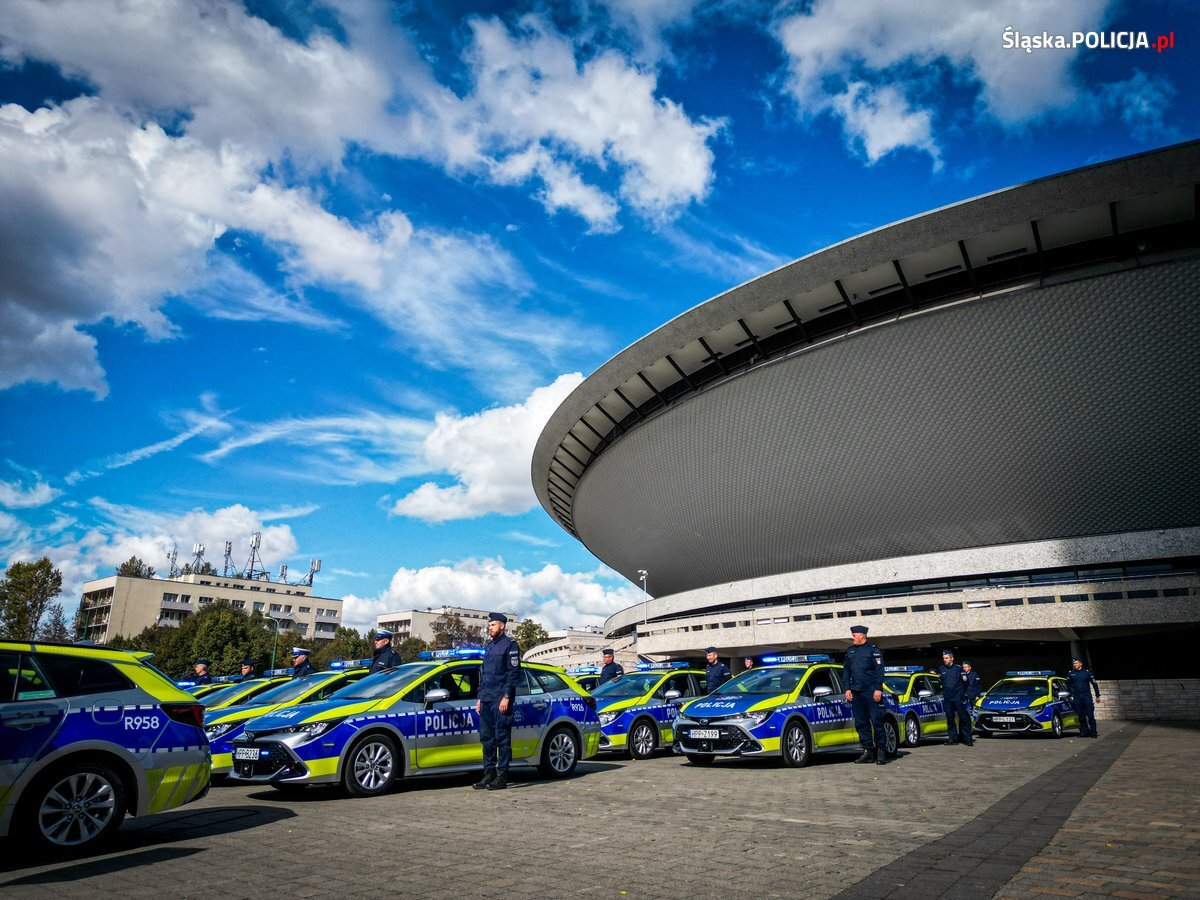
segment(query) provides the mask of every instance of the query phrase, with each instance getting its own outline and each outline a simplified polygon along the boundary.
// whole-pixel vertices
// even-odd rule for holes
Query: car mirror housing
[[[441,688],[437,688],[427,692],[425,696],[425,704],[427,705],[448,700],[450,695],[448,690]]]
[[[813,691],[813,695],[814,699],[821,699],[830,696],[833,692],[832,688],[825,686],[818,686]]]

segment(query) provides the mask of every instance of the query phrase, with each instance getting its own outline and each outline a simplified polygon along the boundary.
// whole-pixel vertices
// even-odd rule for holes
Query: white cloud
[[[39,479],[27,487],[23,481],[0,481],[0,505],[12,509],[38,507],[50,502],[59,496],[62,492]]]
[[[499,536],[504,539],[526,544],[533,547],[546,548],[552,548],[561,546],[554,541],[517,531],[508,531]]]
[[[938,155],[926,109],[921,109],[922,92],[930,93],[942,67],[950,67],[957,77],[977,85],[980,106],[1003,126],[1018,126],[1074,104],[1082,91],[1071,68],[1084,57],[1072,51],[1046,51],[1030,54],[1002,47],[1002,36],[1007,25],[1025,33],[1088,31],[1102,29],[1114,4],[1109,0],[1086,0],[1051,9],[1038,0],[1007,0],[949,9],[941,0],[922,0],[901,4],[883,0],[817,0],[803,13],[781,16],[774,30],[788,58],[787,88],[804,117],[832,111],[841,118],[850,139],[861,144],[871,163],[897,148],[909,147],[930,153],[937,163]]]
[[[580,373],[561,375],[550,385],[534,390],[524,402],[465,416],[439,414],[432,429],[423,441],[421,450],[429,471],[443,472],[454,477],[454,483],[448,486],[427,482],[395,502],[391,508],[392,513],[431,522],[475,518],[489,513],[518,514],[533,508],[537,502],[531,484],[530,468],[534,446],[549,417],[568,394],[583,381]]]
[[[451,564],[416,569],[400,568],[395,572],[388,587],[376,597],[361,597],[352,594],[344,597],[343,616],[346,624],[362,629],[372,627],[382,612],[450,605],[513,611],[521,618],[532,617],[551,630],[576,625],[600,624],[614,612],[641,601],[642,593],[605,567],[591,572],[570,573],[553,564],[531,572],[507,569],[500,559],[470,559]]]
[[[1177,94],[1177,90],[1165,77],[1146,73],[1138,69],[1130,79],[1102,86],[1100,96],[1104,106],[1116,111],[1132,135],[1140,141],[1172,142],[1183,139],[1181,133],[1174,127],[1166,124],[1165,116],[1172,100]]]

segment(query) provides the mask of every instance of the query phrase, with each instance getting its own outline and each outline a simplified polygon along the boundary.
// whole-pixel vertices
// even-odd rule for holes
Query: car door
[[[917,676],[917,683],[914,687],[913,693],[918,695],[920,691],[930,691],[932,695],[920,704],[918,716],[920,721],[922,734],[928,736],[946,734],[947,728],[944,707],[944,699],[941,689],[940,680],[925,675]]]
[[[22,775],[46,749],[62,726],[69,706],[68,701],[58,695],[33,656],[13,651],[0,651],[0,748],[0,808],[17,801],[18,797],[12,789]]]
[[[518,679],[512,736],[512,754],[514,758],[527,758],[537,753],[540,741],[550,721],[552,710],[552,691],[568,689],[568,685],[552,673],[526,668],[522,668]]]
[[[664,705],[656,711],[660,734],[660,746],[669,746],[673,741],[673,725],[682,705],[692,698],[699,696],[697,679],[689,673],[677,673],[671,675],[656,692],[656,699]],[[679,691],[680,697],[672,701],[666,701],[666,694],[672,691]]]
[[[1073,704],[1070,700],[1059,700],[1058,695],[1062,692],[1070,690],[1066,680],[1061,678],[1055,678],[1050,681],[1051,698],[1050,703],[1057,709],[1065,727],[1078,725],[1078,717]]]
[[[855,743],[859,740],[853,722],[851,703],[846,701],[839,677],[833,666],[815,666],[810,669],[803,683],[802,693],[812,704],[809,720],[815,746],[821,749]],[[820,687],[829,688],[831,692],[823,698],[814,699],[814,691]]]
[[[422,769],[452,767],[482,763],[483,755],[479,735],[479,717],[474,707],[478,698],[479,664],[464,663],[450,666],[430,676],[407,697],[422,702],[429,692],[438,689],[447,690],[448,699],[425,704],[425,708],[417,717],[416,739],[417,765]]]

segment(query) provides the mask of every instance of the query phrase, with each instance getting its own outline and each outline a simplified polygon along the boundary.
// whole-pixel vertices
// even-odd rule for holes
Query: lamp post
[[[274,671],[275,665],[276,654],[279,632],[280,620],[268,614],[264,614],[275,626],[275,632],[272,653],[270,669]]]
[[[648,595],[647,582],[648,574],[647,570],[639,569],[638,571],[639,579],[641,583],[644,597],[643,604],[644,624],[648,624]]]

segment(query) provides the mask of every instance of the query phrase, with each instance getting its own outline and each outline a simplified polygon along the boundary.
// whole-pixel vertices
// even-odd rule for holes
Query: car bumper
[[[1049,731],[1052,726],[1051,721],[1043,722],[1027,712],[1010,712],[998,713],[986,711],[976,711],[974,718],[974,724],[977,731],[993,733],[1023,733]]]
[[[769,749],[745,729],[737,725],[723,723],[705,726],[689,723],[676,723],[673,746],[675,753],[738,757],[743,756],[759,756],[779,754],[778,745],[773,749]],[[693,736],[694,729],[703,732],[717,732],[716,736]]]

